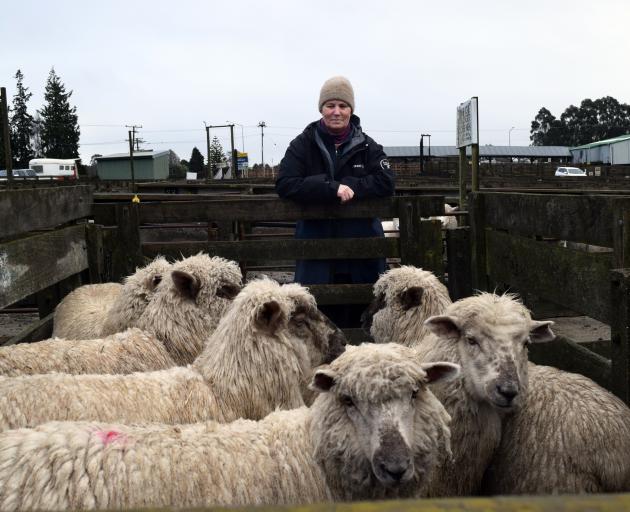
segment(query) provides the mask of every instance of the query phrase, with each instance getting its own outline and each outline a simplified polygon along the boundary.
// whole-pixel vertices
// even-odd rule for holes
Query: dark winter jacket
[[[340,184],[348,185],[354,192],[353,201],[370,198],[391,196],[394,191],[394,177],[382,147],[361,131],[359,118],[353,115],[351,119],[353,130],[350,139],[335,149],[332,137],[318,128],[319,120],[309,124],[301,134],[292,141],[280,165],[279,175],[276,184],[276,190],[281,198],[290,199],[302,204],[334,204],[340,201],[336,194]],[[295,281],[304,284],[322,284],[340,282],[338,275],[344,275],[343,282],[356,283],[373,283],[385,269],[385,259],[359,259],[355,260],[302,260],[296,262]],[[304,239],[327,238],[351,238],[384,236],[380,220],[376,218],[367,219],[308,220],[297,222],[296,238]]]

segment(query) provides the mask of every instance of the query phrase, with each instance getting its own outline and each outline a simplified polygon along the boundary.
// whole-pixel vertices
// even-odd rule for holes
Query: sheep
[[[329,366],[316,370],[311,387],[320,393],[312,407],[274,412],[261,421],[240,420],[224,425],[213,422],[179,426],[131,426],[97,423],[49,423],[33,429],[21,429],[0,433],[0,509],[7,511],[23,510],[124,509],[152,507],[189,507],[303,504],[337,500],[367,500],[421,496],[434,467],[449,456],[449,416],[426,385],[457,376],[458,366],[447,363],[421,364],[411,349],[396,344],[366,345],[349,348]]]
[[[135,273],[125,279],[125,284],[110,283],[87,285],[79,287],[65,297],[55,309],[53,325],[53,337],[84,340],[95,339],[122,331],[129,327],[133,327],[145,309],[162,277],[168,272],[170,265],[164,258],[158,257],[145,267],[137,269]]]
[[[406,327],[405,341],[413,339],[415,329],[418,342],[414,347],[424,361],[446,360],[461,365],[462,371],[459,379],[433,388],[434,393],[442,402],[453,419],[452,428],[453,463],[440,467],[430,487],[430,496],[472,495],[480,490],[484,472],[500,442],[502,417],[519,406],[524,400],[522,392],[527,387],[527,344],[531,342],[546,342],[554,338],[550,321],[533,321],[529,312],[513,295],[499,295],[484,293],[452,303],[441,313],[424,320],[423,311],[417,308],[411,313],[397,306],[400,294],[390,293],[385,284],[395,289],[401,281],[394,279],[388,281],[386,273],[383,278],[383,324],[372,323],[372,335],[377,342],[382,338],[383,325],[400,323]],[[392,325],[391,332],[399,333],[403,330]],[[421,321],[414,321],[408,316],[416,314]],[[425,336],[425,327],[431,330],[431,335]]]
[[[344,349],[345,339],[341,331],[317,310],[314,298],[306,289],[296,284],[282,286],[271,280],[265,279],[249,283],[235,299],[197,359],[191,366],[129,375],[75,375],[57,374],[24,376],[0,380],[0,430],[34,425],[54,420],[88,420],[136,422],[188,423],[212,419],[225,423],[239,418],[260,419],[277,408],[290,409],[304,405],[302,393],[307,387],[312,367],[329,361]]]
[[[30,375],[54,372],[77,374],[99,373],[126,374],[138,371],[148,371],[173,367],[177,365],[170,356],[162,342],[150,334],[135,328],[131,328],[121,333],[117,333],[103,339],[91,340],[77,340],[51,339],[33,343],[27,343],[6,347],[0,347],[0,375],[7,376]]]
[[[212,333],[219,319],[241,286],[241,275],[239,267],[233,262],[220,258],[199,254],[173,264],[171,272],[164,275],[151,301],[137,323],[147,332],[141,336],[133,334],[93,341],[71,340],[61,342],[48,340],[27,345],[17,345],[0,349],[0,374],[15,375],[55,372],[64,372],[72,374],[95,373],[126,373],[164,369],[189,363],[199,354],[204,340]],[[128,347],[124,346],[127,341],[134,343]]]
[[[530,363],[529,370],[529,385],[523,406],[504,420],[501,444],[484,478],[483,493],[507,494],[560,494],[628,492],[630,488],[630,409],[619,399],[584,376]]]
[[[430,272],[411,266],[403,266],[390,270],[380,276],[373,288],[373,293],[375,298],[362,315],[362,328],[371,335],[376,342],[386,342],[392,340],[404,345],[412,347],[419,343],[424,337],[430,334],[430,329],[422,323],[431,316],[442,313],[451,303],[447,288]]]
[[[153,298],[149,303],[137,322],[137,327],[153,334],[164,343],[167,350],[178,365],[191,364],[200,353],[204,342],[215,329],[221,317],[242,286],[242,275],[239,267],[235,262],[218,257],[211,257],[206,254],[200,253],[177,262],[172,265],[170,274],[159,283]]]

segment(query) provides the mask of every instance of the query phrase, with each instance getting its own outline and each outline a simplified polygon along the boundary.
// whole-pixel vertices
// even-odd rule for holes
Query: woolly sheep
[[[619,399],[584,376],[529,363],[529,385],[523,406],[505,419],[501,444],[484,479],[484,491],[500,494],[559,494],[629,492],[630,488],[630,409]]]
[[[168,353],[163,343],[154,336],[135,327],[121,333],[117,333],[103,339],[89,340],[76,340],[52,339],[34,343],[25,343],[7,347],[0,347],[0,375],[9,376],[30,375],[54,372],[77,374],[103,373],[118,374],[126,374],[138,371],[149,371],[177,366]]]
[[[373,288],[374,299],[362,316],[362,326],[365,331],[370,333],[376,342],[386,342],[392,340],[404,345],[412,347],[419,343],[424,337],[430,334],[429,328],[424,325],[424,321],[433,315],[442,313],[451,303],[448,291],[435,275],[428,271],[411,266],[404,266],[388,271],[380,276]]]
[[[444,205],[445,215],[441,216],[433,216],[428,218],[428,220],[440,220],[442,229],[453,229],[458,227],[457,218],[453,215],[448,215],[458,211],[459,207],[452,207],[446,203]],[[381,221],[383,230],[385,231],[385,237],[390,237],[399,238],[399,218],[392,218],[392,220]]]
[[[95,339],[133,327],[145,309],[162,277],[168,272],[170,265],[164,258],[158,257],[145,267],[137,269],[135,273],[125,279],[125,284],[110,283],[87,285],[79,287],[65,297],[54,310],[53,337],[84,340]]]
[[[436,472],[436,478],[430,487],[430,496],[471,495],[479,490],[484,473],[501,438],[501,422],[503,415],[517,407],[524,400],[521,392],[527,385],[527,343],[550,341],[554,336],[549,326],[552,322],[533,321],[528,310],[513,296],[484,293],[458,301],[448,306],[443,313],[426,319],[423,327],[424,313],[420,307],[410,311],[397,306],[401,294],[395,293],[401,280],[391,279],[385,274],[381,279],[383,295],[382,313],[387,322],[372,324],[372,335],[376,341],[381,341],[386,324],[401,324],[406,327],[404,341],[413,345],[414,331],[419,342],[414,346],[423,361],[445,360],[460,364],[462,369],[459,379],[433,388],[434,393],[442,402],[453,419],[452,426],[453,463],[445,465]],[[398,333],[403,329],[392,325],[390,331]],[[426,272],[416,268],[419,277]],[[419,322],[409,317],[417,314]],[[426,336],[425,327],[433,333]]]
[[[182,426],[130,426],[90,423],[51,423],[32,429],[14,430],[0,434],[0,509],[7,511],[23,510],[122,509],[153,507],[188,507],[302,504],[336,500],[366,500],[410,497],[422,494],[433,467],[449,454],[448,414],[427,388],[427,384],[456,376],[458,366],[446,363],[420,364],[411,349],[391,344],[351,347],[329,366],[317,370],[312,385],[320,394],[311,408],[274,412],[260,422],[241,420],[223,426],[214,422]]]
[[[339,354],[345,348],[342,332],[317,310],[314,298],[305,288],[295,284],[282,286],[273,281],[266,279],[249,283],[235,299],[206,345],[205,349],[193,365],[152,372],[127,375],[76,375],[54,374],[16,377],[0,381],[0,430],[35,425],[54,420],[88,420],[134,422],[188,423],[212,419],[225,423],[239,418],[260,419],[277,408],[289,409],[304,405],[302,392],[307,386],[313,364],[318,365]],[[319,356],[309,356],[309,344]]]
[[[191,364],[200,353],[204,342],[215,329],[221,317],[242,286],[242,275],[239,267],[235,262],[218,257],[211,257],[206,254],[200,253],[174,263],[169,274],[159,283],[154,296],[137,322],[137,327],[153,334],[164,343],[167,350],[178,365]]]

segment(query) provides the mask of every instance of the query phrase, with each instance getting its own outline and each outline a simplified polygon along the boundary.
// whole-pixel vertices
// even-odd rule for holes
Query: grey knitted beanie
[[[346,102],[351,108],[353,113],[355,111],[354,92],[351,84],[347,78],[340,76],[336,76],[327,80],[323,85],[320,92],[319,103],[319,109],[320,113],[325,102],[332,100],[338,100]]]

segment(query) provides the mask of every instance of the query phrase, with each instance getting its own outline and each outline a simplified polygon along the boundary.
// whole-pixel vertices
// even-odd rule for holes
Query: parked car
[[[35,170],[29,168],[25,169],[13,169],[12,172],[13,177],[17,179],[38,179],[38,176]],[[3,169],[0,169],[0,181],[7,181],[7,170]]]
[[[568,176],[572,177],[579,176],[585,176],[587,175],[586,171],[576,167],[558,167],[555,172],[555,176]]]

